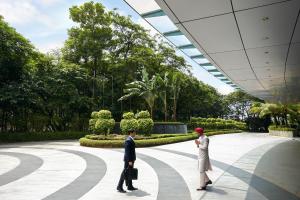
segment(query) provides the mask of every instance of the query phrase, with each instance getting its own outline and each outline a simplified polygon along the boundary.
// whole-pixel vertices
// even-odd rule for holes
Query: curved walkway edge
[[[43,162],[44,161],[40,158],[36,156],[28,154],[13,152],[2,152],[1,150],[0,155],[5,155],[15,157],[20,160],[20,164],[15,168],[10,171],[0,175],[0,186],[2,186],[22,178],[25,176],[30,174],[35,171],[42,166]]]

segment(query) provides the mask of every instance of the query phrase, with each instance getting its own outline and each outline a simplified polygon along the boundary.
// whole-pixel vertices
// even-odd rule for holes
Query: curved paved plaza
[[[209,171],[208,175],[214,183],[205,191],[195,191],[199,184],[199,174],[197,170],[197,149],[192,141],[149,148],[138,148],[136,166],[139,170],[139,180],[134,181],[134,186],[139,188],[139,190],[124,194],[116,192],[116,187],[123,165],[123,149],[103,149],[82,147],[75,141],[39,142],[0,145],[0,200],[36,200],[41,199],[54,200],[71,200],[75,199],[94,200],[124,200],[128,199],[151,200],[174,200],[227,199],[233,200],[238,199],[256,200],[261,199],[286,199],[291,200],[300,198],[300,161],[298,157],[300,150],[300,140],[275,137],[264,134],[242,133],[214,136],[210,137],[210,155],[213,166],[213,171]]]

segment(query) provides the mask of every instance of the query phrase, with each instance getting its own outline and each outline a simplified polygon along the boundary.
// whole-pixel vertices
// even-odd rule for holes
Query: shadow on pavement
[[[148,196],[151,194],[144,191],[139,189],[140,190],[136,190],[131,192],[127,192],[126,195],[128,196],[132,196],[141,197]]]

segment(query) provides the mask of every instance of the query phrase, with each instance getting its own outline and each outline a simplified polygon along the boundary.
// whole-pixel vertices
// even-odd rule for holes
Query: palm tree
[[[280,125],[280,124],[284,125],[288,125],[289,124],[288,119],[288,115],[297,116],[297,109],[293,108],[296,106],[280,104],[268,103],[254,103],[250,110],[251,113],[256,114],[261,118],[267,115],[271,115],[273,118],[276,125]]]
[[[143,69],[142,72],[142,81],[134,81],[130,83],[126,84],[127,89],[124,89],[124,93],[127,93],[117,101],[121,101],[133,96],[139,96],[143,98],[149,106],[150,110],[151,117],[153,117],[153,111],[155,103],[155,101],[158,97],[158,91],[157,78],[158,77],[154,76],[150,79],[149,80],[149,75],[145,69]]]
[[[167,92],[169,88],[169,84],[170,80],[168,76],[169,74],[167,71],[164,75],[164,78],[163,78],[159,75],[155,76],[157,77],[157,81],[159,89],[159,96],[162,100],[164,105],[164,109],[165,121],[167,121],[167,117],[168,113],[167,108]]]

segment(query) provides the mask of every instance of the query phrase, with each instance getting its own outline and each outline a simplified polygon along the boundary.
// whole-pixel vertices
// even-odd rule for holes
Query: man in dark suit
[[[135,160],[136,160],[135,145],[134,138],[136,134],[135,130],[129,130],[128,132],[128,136],[125,142],[124,147],[125,145],[124,164],[124,168],[121,174],[121,175],[117,188],[118,191],[122,193],[126,193],[126,192],[123,188],[124,179],[126,182],[126,183],[128,190],[137,190],[137,188],[133,187],[132,182],[132,180],[126,180],[125,177],[125,173],[127,168],[133,168]]]

